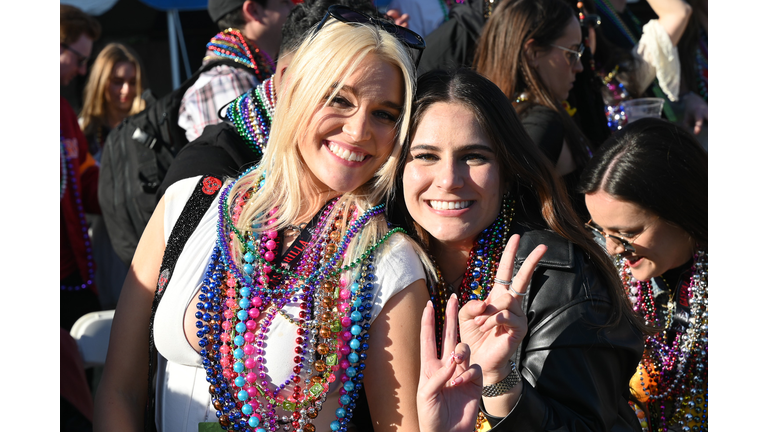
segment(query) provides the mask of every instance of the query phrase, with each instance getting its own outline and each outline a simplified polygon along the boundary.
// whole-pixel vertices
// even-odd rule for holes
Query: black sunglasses
[[[382,19],[376,18],[341,5],[330,5],[323,19],[318,24],[312,35],[313,38],[328,21],[329,17],[333,17],[339,21],[347,23],[353,23],[370,24],[381,28],[396,37],[399,41],[412,50],[409,50],[414,61],[415,66],[418,67],[422,50],[426,47],[425,41],[420,35],[413,31]]]
[[[87,63],[89,59],[89,57],[83,55],[76,50],[72,48],[68,45],[64,43],[59,44],[65,49],[75,54],[77,58],[77,62],[79,67],[85,66]]]

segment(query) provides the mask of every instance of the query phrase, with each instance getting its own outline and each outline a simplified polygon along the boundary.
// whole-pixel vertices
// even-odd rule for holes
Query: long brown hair
[[[145,101],[140,97],[144,89],[143,80],[143,70],[137,54],[127,46],[119,43],[110,43],[99,53],[90,72],[84,91],[84,104],[80,116],[82,120],[82,128],[85,135],[93,135],[101,128],[108,127],[107,114],[107,103],[105,95],[113,69],[119,62],[128,62],[134,65],[136,73],[136,93],[128,115],[136,114],[145,108]]]
[[[484,28],[480,37],[474,59],[473,68],[498,86],[511,102],[516,100],[516,94],[524,92],[528,93],[529,101],[515,104],[516,111],[521,114],[536,105],[541,105],[557,112],[560,116],[565,129],[566,141],[570,149],[577,167],[583,167],[589,159],[589,141],[555,97],[549,91],[535,68],[528,63],[525,53],[525,43],[529,40],[533,40],[532,50],[541,51],[548,51],[552,49],[551,44],[563,35],[570,20],[575,17],[573,9],[561,0],[503,0],[495,8]]]
[[[500,173],[510,188],[516,200],[516,213],[524,226],[536,229],[549,229],[573,243],[584,252],[593,264],[600,279],[606,284],[614,309],[607,325],[615,325],[626,316],[638,329],[645,329],[643,322],[633,313],[615,267],[608,256],[588,234],[571,206],[562,180],[557,176],[551,163],[535,146],[523,127],[515,111],[499,88],[486,78],[469,69],[460,69],[450,72],[435,70],[423,75],[418,79],[411,136],[415,133],[428,108],[439,102],[458,103],[470,110],[492,144],[498,160]],[[410,139],[406,144],[401,155],[398,172],[402,173],[410,145]],[[401,204],[408,225],[415,233],[420,231]],[[398,201],[402,203],[402,176],[399,177]],[[423,243],[429,244],[422,230],[420,237]]]

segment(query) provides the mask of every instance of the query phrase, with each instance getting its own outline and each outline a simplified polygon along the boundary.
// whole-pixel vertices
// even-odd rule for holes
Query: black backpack
[[[226,65],[243,69],[251,69],[230,59],[222,58],[208,62],[178,88],[162,98],[149,102],[145,110],[127,118],[108,134],[102,151],[98,190],[98,199],[110,239],[115,252],[126,265],[130,264],[140,238],[158,202],[156,192],[176,154],[188,143],[183,129],[178,126],[178,115],[184,93],[194,84],[200,74],[220,65]]]

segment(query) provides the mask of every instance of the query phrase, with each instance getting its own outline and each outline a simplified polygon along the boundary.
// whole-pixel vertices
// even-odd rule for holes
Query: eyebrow
[[[493,149],[489,146],[484,144],[470,144],[459,147],[457,150],[460,152],[473,151],[479,151],[477,150],[493,153]],[[418,150],[439,151],[440,147],[436,145],[430,144],[418,144],[411,146],[411,150]]]
[[[378,103],[392,109],[398,111],[398,113],[402,112],[403,108],[403,104],[398,104],[393,101],[387,100]],[[355,88],[347,85],[343,85],[336,94],[340,94],[343,90],[344,91],[351,93],[357,97],[358,94]],[[331,84],[331,88],[335,90],[338,86],[338,82]]]

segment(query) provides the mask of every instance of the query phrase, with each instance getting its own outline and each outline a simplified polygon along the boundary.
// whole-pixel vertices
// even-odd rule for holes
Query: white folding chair
[[[107,310],[88,313],[79,318],[73,326],[70,333],[77,343],[79,351],[83,359],[85,368],[104,365],[106,357],[111,327],[115,310]]]

